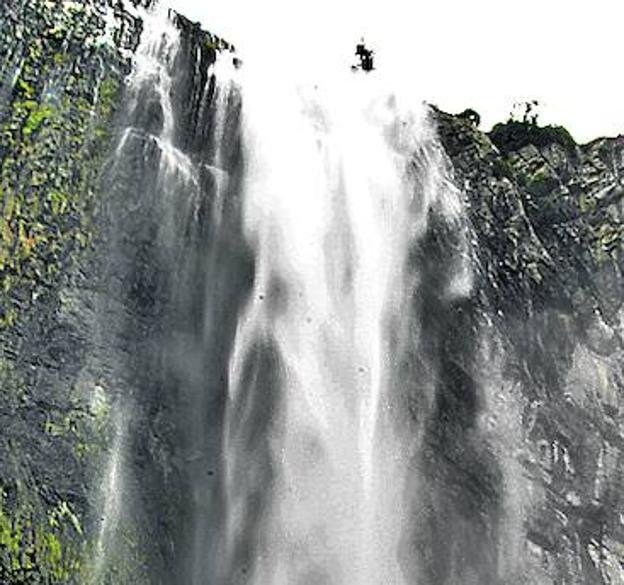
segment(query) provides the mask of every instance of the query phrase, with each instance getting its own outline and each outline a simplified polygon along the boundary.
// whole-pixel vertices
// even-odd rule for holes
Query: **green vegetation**
[[[0,46],[6,54],[21,55],[21,63],[9,101],[0,105],[1,118],[0,177],[0,329],[13,326],[20,318],[16,297],[32,297],[39,286],[50,287],[75,253],[86,246],[92,238],[90,212],[98,185],[102,157],[108,149],[111,123],[121,86],[124,64],[111,47],[95,43],[104,29],[104,22],[90,4],[63,2],[60,10],[55,2],[25,1],[20,15],[14,21],[4,14],[6,32],[0,33]]]
[[[573,138],[564,127],[549,125],[539,126],[537,109],[539,105],[537,100],[515,104],[507,122],[496,124],[488,135],[503,155],[517,151],[526,146],[531,145],[541,148],[556,144],[562,147],[569,156],[576,157],[577,153],[577,145]]]
[[[23,496],[17,488],[17,502],[11,506],[7,504],[7,495],[4,489],[0,489],[0,579],[1,583],[22,584],[56,584],[66,583],[81,570],[81,551],[72,543],[83,534],[80,523],[68,502],[62,501],[54,507],[41,512]]]
[[[496,124],[489,134],[491,140],[503,154],[508,154],[529,145],[540,147],[546,147],[552,144],[559,144],[570,156],[576,156],[576,143],[565,127],[552,125],[542,126],[524,121],[517,121],[511,120],[505,123]]]
[[[0,94],[0,334],[5,348],[17,349],[30,310],[53,311],[59,302],[58,293],[69,270],[83,256],[94,236],[94,210],[104,158],[111,147],[113,122],[128,65],[116,47],[102,37],[106,24],[100,13],[104,4],[86,0],[82,2],[23,0],[8,3],[0,15],[0,53],[3,57],[3,76],[12,86],[3,85]],[[78,497],[49,484],[32,459],[53,453],[69,465],[79,465],[84,479],[109,437],[108,405],[104,402],[94,409],[75,396],[71,378],[47,389],[45,412],[42,416],[36,386],[44,378],[40,363],[29,364],[29,373],[9,354],[0,360],[0,384],[5,427],[0,435],[0,462],[4,471],[0,480],[0,583],[32,585],[83,582],[90,545],[82,524],[83,508]]]
[[[103,396],[100,401],[93,405],[88,410],[75,403],[67,412],[56,412],[48,413],[43,430],[51,439],[60,438],[70,440],[75,446],[75,453],[78,459],[82,459],[89,456],[102,454],[110,439],[110,406]]]
[[[37,131],[45,121],[49,120],[53,115],[55,111],[53,107],[49,105],[39,105],[33,101],[27,103],[32,106],[32,111],[25,123],[23,130],[24,136],[27,137]]]

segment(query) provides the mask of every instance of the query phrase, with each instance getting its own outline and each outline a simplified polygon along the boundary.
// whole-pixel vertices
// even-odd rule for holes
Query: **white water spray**
[[[225,436],[226,493],[229,500],[226,550],[245,537],[246,496],[258,487],[254,454],[246,454],[236,413],[252,393],[278,394],[268,427],[273,482],[253,548],[251,582],[258,585],[326,584],[373,585],[406,583],[397,555],[408,515],[404,496],[409,478],[408,464],[414,442],[403,437],[405,409],[396,388],[402,343],[410,342],[407,313],[419,279],[409,268],[409,252],[425,232],[429,210],[435,207],[453,221],[462,214],[457,192],[451,188],[426,108],[414,96],[389,94],[379,78],[353,74],[333,80],[329,87],[295,86],[280,76],[268,80],[266,70],[260,80],[249,73],[242,83],[247,164],[244,217],[247,236],[257,255],[254,291],[240,322],[230,370],[230,407]],[[247,374],[247,364],[260,343],[269,343],[277,352],[279,389],[255,386]]]
[[[184,278],[172,280],[168,298],[180,309],[197,268],[192,251],[185,248],[185,234],[200,226],[199,209],[210,209],[208,238],[200,269],[207,272],[204,313],[194,347],[198,358],[222,332],[216,329],[214,298],[222,256],[215,247],[220,234],[232,226],[232,192],[227,160],[231,101],[240,91],[243,107],[244,182],[242,196],[245,239],[256,260],[253,288],[245,309],[228,317],[239,322],[229,361],[228,393],[223,430],[222,501],[224,506],[218,567],[204,559],[215,547],[210,541],[217,497],[209,494],[212,483],[203,466],[208,434],[199,383],[181,384],[180,398],[198,406],[184,418],[186,445],[194,462],[188,483],[192,488],[183,542],[192,561],[183,578],[198,585],[214,579],[223,585],[406,584],[411,581],[399,559],[402,540],[411,528],[409,491],[419,482],[410,466],[416,449],[401,372],[405,355],[419,345],[412,306],[421,278],[411,256],[427,232],[430,212],[459,223],[464,211],[447,175],[445,160],[424,104],[408,92],[389,93],[382,78],[344,72],[325,86],[290,83],[280,70],[274,77],[265,67],[232,71],[231,60],[212,66],[219,82],[213,95],[209,87],[198,88],[205,107],[197,116],[209,116],[212,148],[188,153],[181,146],[175,65],[181,47],[180,32],[163,9],[146,15],[146,27],[129,81],[128,125],[119,143],[112,166],[123,176],[127,159],[158,163],[131,211],[148,211],[157,228],[158,261]],[[132,504],[133,494],[116,495],[124,485],[132,485],[132,468],[125,465],[123,431],[119,431],[109,463],[105,502],[97,571],[104,575],[117,518],[132,516],[124,508]],[[165,362],[186,382],[203,369],[174,345],[185,338],[173,335]],[[208,204],[203,200],[206,169],[215,177]],[[451,295],[471,284],[460,268]],[[134,406],[130,398],[115,406],[131,421]]]
[[[171,80],[170,69],[179,45],[179,32],[171,23],[167,11],[160,7],[142,14],[146,29],[136,54],[132,72],[128,80],[129,112],[134,112],[143,105],[138,102],[141,91],[147,88],[154,89],[158,96],[163,114],[163,129],[160,137],[152,137],[162,149],[161,175],[167,175],[169,169],[179,168],[186,176],[187,164],[176,164],[175,151],[172,145],[172,140],[175,123],[171,105]],[[133,405],[129,397],[131,390],[116,380],[121,387],[115,389],[121,397],[113,403],[112,426],[113,438],[100,489],[101,516],[91,578],[96,582],[100,582],[109,568],[108,564],[117,560],[121,520],[128,515],[125,506],[128,499],[127,487],[127,441],[128,423],[132,416]],[[140,135],[139,129],[129,124],[123,132],[117,145],[112,162],[115,168],[121,168],[125,162],[126,151],[132,139]]]
[[[214,126],[209,137],[214,143],[214,153],[205,159],[184,150],[179,129],[181,109],[176,93],[183,88],[176,88],[181,46],[181,32],[171,12],[159,4],[141,13],[144,25],[141,41],[133,61],[133,69],[126,82],[125,127],[121,133],[111,161],[110,181],[121,180],[140,169],[135,192],[125,193],[120,206],[139,218],[139,223],[156,218],[157,236],[153,244],[155,257],[175,273],[185,275],[184,261],[189,255],[184,242],[190,230],[199,225],[197,210],[211,206],[217,226],[228,181],[222,154],[225,137],[225,115],[232,86],[229,80],[231,59],[218,60],[207,73],[206,87],[196,89],[202,92],[198,110],[205,114],[211,104],[211,78],[216,72],[219,76],[211,111]],[[134,387],[135,372],[125,372],[122,367],[112,384],[112,426],[113,438],[100,489],[101,515],[93,568],[94,579],[99,583],[124,556],[119,537],[140,522],[140,494],[132,493],[137,484],[131,455],[133,431],[128,430],[140,416],[140,389]],[[164,362],[180,370],[192,368],[196,365],[176,348],[167,346],[162,349]],[[201,516],[189,530],[198,533],[190,541],[197,557],[201,557],[205,539]],[[216,186],[209,205],[203,198],[208,196],[201,179],[204,169],[213,175]],[[176,287],[180,279],[173,278],[173,291],[166,292],[173,306],[186,291]],[[112,262],[122,264],[128,260],[122,252],[114,251]],[[204,259],[209,271],[215,260],[214,253]],[[127,327],[125,312],[119,319],[121,329]],[[204,492],[192,495],[197,502],[206,497]],[[214,335],[207,323],[205,335]],[[119,362],[123,364],[127,356],[119,355]],[[197,120],[197,125],[207,126],[205,121]],[[196,59],[198,68],[202,57],[198,54]],[[194,429],[194,421],[187,422]],[[205,484],[197,484],[205,491]],[[105,327],[118,327],[109,323]]]

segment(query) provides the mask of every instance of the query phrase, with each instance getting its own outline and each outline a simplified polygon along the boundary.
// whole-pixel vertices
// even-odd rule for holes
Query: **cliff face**
[[[140,228],[132,224],[133,214],[122,217],[129,234],[122,245],[113,240],[114,225],[124,213],[141,177],[119,189],[111,165],[123,130],[134,124],[133,148],[125,154],[141,159],[145,173],[156,155],[152,135],[164,121],[162,107],[150,94],[141,95],[142,105],[128,120],[128,78],[144,29],[145,10],[152,0],[115,1],[111,0],[58,1],[24,0],[4,3],[0,17],[0,340],[0,430],[0,583],[138,582],[146,578],[145,551],[132,529],[124,533],[126,554],[110,571],[95,566],[101,553],[103,469],[116,431],[112,409],[116,390],[109,387],[116,365],[136,349],[140,335],[124,346],[113,327],[101,324],[119,312],[109,310],[120,277],[131,292],[117,303],[139,326],[148,283],[141,281],[142,294],[131,285],[142,278],[153,283],[158,267],[147,258],[134,259],[145,252],[141,240],[150,229],[149,202]],[[190,157],[209,147],[201,134],[210,127],[214,82],[209,69],[225,44],[182,17],[170,15],[182,42],[176,61],[176,103],[180,148]],[[109,214],[113,201],[120,203],[113,215]],[[125,269],[136,268],[136,274],[124,274]],[[106,343],[120,352],[103,349]]]
[[[0,243],[0,319],[2,396],[0,400],[0,580],[4,583],[68,582],[80,572],[87,534],[86,518],[89,457],[105,443],[106,415],[104,404],[86,404],[77,389],[89,332],[75,327],[64,291],[83,288],[81,263],[85,263],[94,240],[94,211],[103,161],[112,137],[112,124],[121,99],[124,78],[130,67],[129,59],[140,34],[140,20],[121,7],[103,2],[47,2],[28,0],[4,3],[0,17],[0,188],[2,237]]]
[[[253,262],[242,239],[237,195],[241,152],[238,133],[238,96],[219,96],[212,69],[217,50],[227,46],[180,16],[173,17],[181,42],[168,74],[172,76],[171,107],[177,121],[168,152],[161,141],[167,113],[162,95],[151,86],[129,85],[128,75],[143,32],[142,2],[24,0],[5,6],[0,17],[0,345],[0,583],[128,582],[189,582],[211,570],[205,546],[219,526],[218,454],[227,362],[236,315],[253,279]],[[603,139],[578,147],[564,131],[518,123],[501,126],[488,135],[463,118],[435,111],[440,137],[468,203],[477,270],[475,296],[459,305],[442,306],[436,264],[419,257],[427,282],[423,302],[437,318],[422,324],[431,341],[431,357],[442,364],[434,416],[427,424],[425,452],[418,463],[431,489],[417,495],[427,510],[427,534],[416,536],[425,583],[482,583],[560,585],[624,583],[624,498],[622,364],[622,215],[624,139]],[[131,427],[125,472],[133,479],[120,502],[100,501],[102,477],[114,477],[113,442]],[[115,533],[122,545],[111,545],[101,510],[124,508],[128,524]],[[164,180],[175,180],[183,199],[174,218],[167,214]],[[195,183],[166,173],[167,156],[197,169]],[[439,260],[452,236],[433,227],[426,242]],[[470,560],[466,569],[453,569],[444,561],[460,553]],[[115,417],[116,402],[134,411],[130,422]],[[213,228],[216,196],[224,197],[218,229]],[[204,162],[219,159],[226,181]],[[107,568],[94,567],[106,547]],[[214,307],[206,308],[205,290],[211,289]]]
[[[561,128],[544,128],[516,122],[498,126],[487,136],[468,121],[437,112],[441,140],[454,165],[458,184],[466,193],[479,261],[480,305],[495,315],[493,328],[503,352],[503,378],[516,384],[522,416],[521,433],[509,446],[522,468],[524,490],[533,494],[526,508],[527,583],[621,583],[624,579],[623,466],[622,323],[622,219],[624,155],[624,138],[600,139],[578,147]],[[505,395],[505,386],[501,383],[496,392]]]

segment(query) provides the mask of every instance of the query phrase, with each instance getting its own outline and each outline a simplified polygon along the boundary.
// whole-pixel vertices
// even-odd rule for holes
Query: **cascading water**
[[[454,116],[427,105],[401,85],[419,86],[436,55],[404,68],[397,80],[384,77],[391,46],[379,41],[379,60],[360,44],[361,69],[323,62],[347,31],[373,14],[359,7],[347,25],[334,13],[318,39],[312,10],[281,11],[283,25],[247,27],[242,62],[226,42],[154,0],[17,1],[4,3],[0,19],[0,202],[0,336],[5,341],[0,356],[0,582],[112,585],[530,585],[624,583],[622,560],[624,514],[623,345],[621,178],[624,174],[623,140],[604,138],[579,146],[563,129],[511,121],[483,133],[473,109]],[[402,15],[385,6],[378,14],[387,25]]]
[[[231,572],[239,575],[224,581],[274,585],[337,583],[365,585],[409,582],[399,556],[410,512],[407,491],[419,482],[409,464],[415,453],[414,426],[408,413],[415,380],[405,381],[405,363],[417,352],[419,328],[412,306],[421,278],[412,258],[426,232],[430,213],[436,213],[465,236],[460,199],[451,182],[425,106],[411,96],[392,95],[379,79],[352,74],[336,80],[328,87],[290,85],[283,77],[271,81],[268,93],[265,71],[260,81],[252,73],[242,80],[245,151],[244,214],[245,233],[256,256],[254,291],[239,321],[230,367],[229,404],[226,415],[224,453],[228,520],[225,537]],[[466,295],[470,290],[469,256],[464,245],[445,294]],[[421,371],[421,392],[426,390],[427,371]],[[257,410],[265,411],[259,422]]]
[[[178,185],[192,181],[190,174],[190,164],[173,146],[174,120],[170,95],[172,79],[170,71],[179,46],[179,32],[161,8],[144,14],[145,32],[137,52],[132,73],[128,81],[128,110],[130,120],[119,140],[112,162],[111,176],[123,175],[127,157],[132,156],[143,144],[143,140],[153,141],[158,147],[160,159],[156,182],[163,186],[158,189],[164,193],[170,192]],[[107,569],[119,560],[118,540],[123,532],[118,524],[129,516],[128,500],[132,498],[128,482],[130,473],[128,460],[129,448],[128,429],[135,409],[133,381],[121,371],[115,378],[112,399],[114,411],[114,437],[102,487],[102,512],[92,578],[96,582],[104,581]],[[158,135],[148,135],[139,123],[144,104],[140,103],[153,91],[162,111],[162,128]],[[138,196],[134,210],[140,209],[142,196]],[[124,335],[115,330],[113,335]],[[110,308],[106,313],[111,314]]]
[[[113,438],[101,488],[100,525],[92,578],[97,582],[143,582],[132,568],[126,577],[121,567],[132,567],[137,562],[130,557],[146,556],[151,559],[145,582],[205,582],[207,549],[218,522],[212,478],[218,433],[209,422],[219,418],[220,369],[226,370],[222,347],[238,295],[239,281],[247,279],[242,247],[237,229],[236,179],[237,139],[230,122],[237,108],[230,81],[232,62],[225,56],[217,63],[208,47],[194,52],[183,41],[177,16],[157,4],[143,13],[144,30],[127,84],[118,142],[105,174],[108,196],[102,208],[109,232],[106,273],[108,293],[100,310],[107,344],[114,349],[113,373],[105,383],[112,408]],[[172,548],[189,551],[190,560],[175,566],[168,562]],[[176,509],[176,518],[166,518],[163,510],[167,504]],[[166,543],[157,537],[164,524],[171,535]],[[233,277],[228,267],[230,260],[237,268]]]
[[[235,72],[231,58],[211,60],[183,43],[175,18],[158,8],[149,12],[128,88],[122,131],[107,176],[112,188],[107,204],[111,225],[109,280],[114,307],[106,309],[106,325],[118,354],[108,386],[117,426],[102,491],[102,515],[96,563],[98,577],[127,556],[119,542],[138,541],[139,555],[150,559],[147,582],[229,585],[361,585],[434,583],[437,569],[428,569],[429,520],[423,502],[439,505],[432,472],[423,458],[440,394],[455,388],[457,376],[443,384],[448,338],[453,335],[453,312],[471,293],[473,270],[461,196],[452,183],[428,108],[408,92],[392,92],[380,76],[346,71],[322,85],[292,83],[282,72],[250,64]],[[453,557],[461,547],[450,536],[447,554]]]

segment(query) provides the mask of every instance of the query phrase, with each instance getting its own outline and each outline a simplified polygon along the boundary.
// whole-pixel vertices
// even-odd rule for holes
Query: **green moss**
[[[63,214],[67,210],[69,202],[69,199],[67,195],[58,191],[51,191],[48,195],[52,214],[55,216]]]
[[[19,496],[18,502],[11,506],[7,505],[6,493],[3,489],[0,493],[0,575],[3,583],[54,584],[66,583],[79,575],[82,568],[82,545],[77,543],[82,535],[82,529],[68,502],[60,502],[59,505],[44,512],[38,511],[27,500]]]
[[[40,105],[33,110],[25,123],[23,131],[25,136],[29,136],[38,130],[43,123],[54,115],[55,109],[48,105]]]
[[[546,169],[547,168],[542,167],[535,172],[529,179],[529,184],[538,185],[543,183],[550,177]]]
[[[75,447],[74,452],[78,460],[91,456],[101,455],[110,442],[111,436],[110,406],[103,395],[99,400],[93,400],[89,408],[82,407],[78,404],[74,404],[70,410],[62,412],[49,412],[42,430],[53,439],[69,439]]]
[[[22,78],[19,78],[16,85],[18,89],[27,99],[31,100],[35,95],[36,91],[34,87],[27,81]]]
[[[99,42],[105,24],[90,2],[63,3],[37,0],[26,0],[9,4],[0,16],[0,55],[19,56],[14,89],[0,97],[0,334],[7,340],[16,340],[16,327],[35,303],[53,307],[70,268],[94,238],[93,208],[100,183],[100,172],[111,143],[111,130],[126,70],[126,61],[112,45]],[[34,405],[33,380],[42,380],[42,371],[23,373],[9,358],[0,359],[0,383],[5,426],[0,433],[0,450],[3,454],[3,476],[0,480],[0,584],[31,584],[84,583],[91,548],[78,505],[55,485],[48,485],[30,458],[35,451],[38,459],[54,451],[65,461],[83,465],[81,480],[87,480],[87,465],[80,457],[98,455],[109,441],[110,423],[107,409],[101,405],[95,413],[73,397],[71,385],[65,390],[54,387],[49,404],[63,404],[63,409],[46,408],[47,420]],[[39,423],[42,431],[33,435],[35,446],[25,442],[21,429],[26,417]]]
[[[582,191],[579,198],[579,208],[580,212],[584,215],[589,214],[593,212],[597,209],[597,202],[595,197]]]
[[[111,138],[111,124],[119,99],[123,76],[121,56],[117,62],[109,47],[95,45],[104,24],[92,10],[73,9],[65,3],[65,10],[58,10],[55,3],[26,0],[24,18],[27,23],[20,32],[24,41],[25,57],[9,104],[0,104],[7,112],[0,128],[0,196],[3,206],[0,218],[0,305],[5,309],[0,314],[0,329],[11,327],[19,318],[20,310],[15,298],[32,298],[34,290],[41,286],[49,288],[77,251],[85,248],[92,239],[92,222],[89,216],[94,196],[98,188],[100,172]],[[84,52],[85,42],[93,48],[88,52]],[[61,42],[54,31],[61,31]]]

